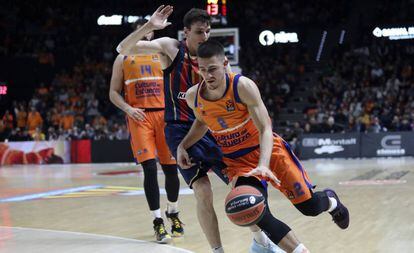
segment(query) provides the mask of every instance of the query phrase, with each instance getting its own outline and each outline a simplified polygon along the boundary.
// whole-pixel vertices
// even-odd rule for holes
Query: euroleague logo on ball
[[[251,205],[255,204],[256,200],[257,199],[253,196],[250,196],[249,199],[250,204],[253,204]]]

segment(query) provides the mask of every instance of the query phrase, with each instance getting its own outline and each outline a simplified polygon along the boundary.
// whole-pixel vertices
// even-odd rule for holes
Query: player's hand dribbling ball
[[[266,204],[265,203],[265,199],[261,192],[252,186],[243,185],[233,188],[227,196],[225,200],[225,210],[228,217],[234,224],[241,226],[250,226],[258,223],[261,219],[263,217]]]

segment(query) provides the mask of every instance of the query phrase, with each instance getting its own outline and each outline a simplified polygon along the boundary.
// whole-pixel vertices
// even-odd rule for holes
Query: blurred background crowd
[[[272,118],[275,130],[291,142],[304,133],[318,133],[414,131],[414,44],[411,40],[391,41],[374,37],[370,32],[375,25],[396,24],[414,20],[409,10],[414,8],[414,0],[384,1],[376,6],[376,11],[365,15],[361,6],[372,2],[322,0],[324,9],[313,7],[305,1],[275,1],[270,2],[261,1],[228,1],[228,26],[240,28],[240,67],[245,75],[256,81],[261,90],[263,98]],[[98,27],[96,21],[101,14],[148,15],[154,11],[152,1],[109,1],[103,5],[101,1],[39,1],[3,0],[0,12],[0,82],[8,83],[9,100],[0,102],[0,141],[46,140],[107,139],[129,139],[124,115],[109,102],[108,93],[113,61],[117,55],[115,49],[120,40],[131,31],[130,25]],[[251,31],[259,31],[267,27],[277,30],[314,31],[318,36],[313,41],[309,31],[303,43],[266,48],[259,45],[256,36],[251,36]],[[316,62],[315,57],[322,30],[339,28],[344,29],[354,28],[354,36],[341,45],[327,41],[327,51],[320,62]],[[181,16],[192,7],[206,8],[204,1],[194,2],[176,1],[178,5],[172,17],[173,25],[165,30],[155,33],[157,37],[165,35],[175,37],[182,25]],[[360,11],[354,11],[351,4],[356,4]]]

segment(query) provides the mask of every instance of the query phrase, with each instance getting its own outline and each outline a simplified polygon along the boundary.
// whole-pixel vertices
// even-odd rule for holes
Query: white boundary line
[[[41,229],[37,228],[17,227],[4,226],[0,226],[0,229],[8,229],[27,230],[42,231],[47,232],[64,233],[80,235],[97,237],[106,238],[110,238],[120,240],[136,242],[148,244],[155,245],[162,247],[172,248],[173,249],[180,250],[184,253],[195,253],[193,252],[185,249],[179,248],[169,245],[160,244],[153,242],[146,241],[128,238],[119,237],[115,236],[99,234],[90,233],[78,232],[71,231],[57,230]]]

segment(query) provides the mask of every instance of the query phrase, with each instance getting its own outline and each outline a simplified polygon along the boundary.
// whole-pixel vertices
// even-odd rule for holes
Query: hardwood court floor
[[[80,252],[186,252],[141,241],[153,241],[152,221],[142,189],[142,173],[139,167],[129,164],[83,164],[77,165],[22,166],[0,167],[0,252],[14,253],[19,252]],[[414,252],[414,158],[407,158],[390,159],[326,160],[314,160],[302,162],[308,171],[313,182],[319,190],[328,187],[336,189],[342,200],[349,208],[351,215],[351,223],[349,229],[342,231],[331,221],[329,214],[322,214],[317,217],[304,217],[276,190],[270,187],[270,207],[274,215],[291,226],[299,238],[312,252],[321,253],[377,253]],[[180,215],[185,224],[186,234],[184,238],[175,239],[172,246],[199,253],[210,253],[209,247],[196,219],[194,195],[181,180]],[[226,218],[223,208],[224,199],[229,189],[212,174],[210,176],[215,193],[214,201],[219,220],[222,238],[226,252],[247,252],[251,241],[251,236],[248,229],[235,226]],[[158,176],[160,185],[163,189],[164,178],[161,171]],[[161,206],[165,209],[166,197],[163,193]],[[55,232],[55,230],[76,232],[72,233]]]

